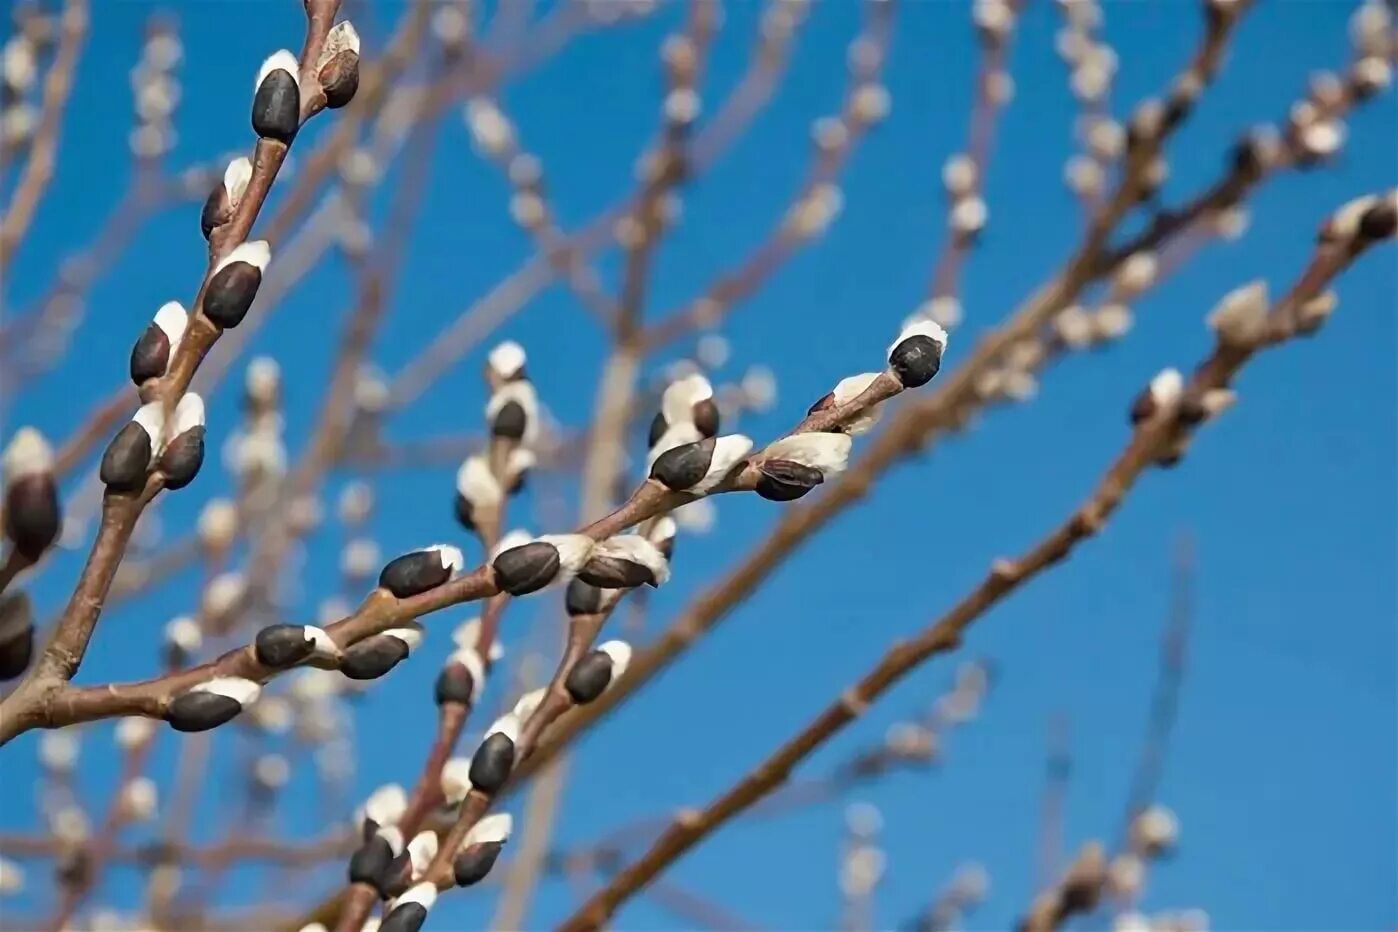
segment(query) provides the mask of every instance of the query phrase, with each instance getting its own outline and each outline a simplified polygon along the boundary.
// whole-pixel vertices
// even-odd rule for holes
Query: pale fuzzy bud
[[[988,74],[986,80],[987,97],[991,103],[998,107],[1006,106],[1012,101],[1015,91],[1015,83],[1013,77],[1005,69],[998,69]]]
[[[543,181],[543,169],[542,164],[538,157],[528,153],[518,153],[511,158],[507,167],[507,174],[511,184],[518,188],[529,189],[537,187]]]
[[[843,206],[843,194],[839,187],[826,183],[818,185],[792,207],[785,220],[785,227],[790,234],[804,239],[822,235],[840,212]]]
[[[479,97],[469,100],[466,111],[467,122],[475,144],[488,155],[495,156],[501,155],[514,146],[514,128],[510,121],[499,109],[495,103],[487,98]]]
[[[1123,337],[1131,328],[1134,316],[1129,306],[1114,302],[1106,304],[1099,308],[1093,317],[1094,335],[1098,340],[1114,340]]]
[[[1178,842],[1179,828],[1178,821],[1173,812],[1164,806],[1153,805],[1140,813],[1133,822],[1131,829],[1133,841],[1141,850],[1147,853],[1161,851],[1172,847]]]
[[[1081,305],[1069,305],[1055,315],[1053,321],[1054,332],[1068,349],[1081,349],[1093,343],[1092,315]]]
[[[979,197],[972,196],[963,198],[957,201],[952,208],[950,222],[955,234],[962,237],[969,237],[978,234],[984,227],[988,219],[988,208],[984,200]]]
[[[952,295],[941,295],[924,302],[917,310],[916,315],[925,317],[933,321],[946,330],[952,329],[960,325],[965,317],[962,305],[959,299]]]
[[[24,890],[25,875],[24,870],[18,864],[13,861],[0,857],[0,896],[14,895]]]
[[[1013,27],[1015,18],[1014,10],[1006,0],[976,0],[973,7],[973,19],[977,28],[995,41],[1003,41]]]
[[[448,48],[457,48],[465,41],[471,30],[470,21],[462,9],[454,5],[446,4],[434,7],[431,26],[434,35]]]
[[[1362,218],[1375,206],[1380,203],[1378,195],[1370,194],[1352,199],[1333,212],[1322,230],[1322,234],[1325,239],[1335,241],[1345,241],[1352,240],[1358,235]]]
[[[860,395],[880,377],[881,373],[871,372],[848,377],[837,383],[831,394],[836,405],[844,405]],[[846,433],[856,435],[865,433],[877,423],[880,415],[880,405],[874,405],[863,412],[855,419],[844,422],[843,426]]]
[[[48,771],[55,773],[67,773],[72,771],[76,763],[80,748],[77,734],[70,731],[44,732],[40,739],[38,754],[41,765]]]
[[[608,656],[612,662],[611,682],[614,683],[622,677],[628,668],[634,651],[627,642],[619,640],[610,640],[599,645],[597,649]]]
[[[746,371],[740,384],[748,409],[760,412],[768,410],[774,405],[777,397],[777,384],[776,377],[772,370],[764,366],[753,366]]]
[[[390,783],[378,787],[365,802],[362,815],[380,827],[395,826],[407,809],[408,799],[405,789],[400,784]]]
[[[1070,190],[1081,197],[1095,197],[1101,193],[1105,178],[1101,167],[1094,159],[1081,155],[1075,155],[1068,160],[1065,166],[1065,180]]]
[[[1184,380],[1181,372],[1174,368],[1167,368],[1158,373],[1151,381],[1149,385],[1149,394],[1159,409],[1175,404],[1181,397],[1184,387]]]
[[[637,534],[621,534],[605,539],[597,544],[590,557],[618,560],[639,564],[649,570],[655,586],[663,585],[669,579],[670,570],[668,561],[653,542]]]
[[[1302,303],[1296,310],[1297,328],[1303,332],[1312,332],[1317,329],[1332,315],[1338,304],[1338,299],[1335,292],[1328,290]]]
[[[565,581],[575,575],[592,556],[598,545],[590,537],[580,534],[560,534],[558,535],[542,535],[536,540],[553,545],[559,554],[559,565],[558,581]]]
[[[524,348],[518,343],[512,340],[502,342],[493,348],[487,358],[487,364],[492,373],[502,380],[512,379],[518,376],[523,372],[527,359]]]
[[[703,375],[693,374],[671,382],[662,394],[661,413],[667,424],[674,425],[694,422],[694,405],[713,398],[712,384]]]
[[[700,364],[710,369],[716,369],[722,367],[729,359],[731,355],[731,347],[727,339],[719,334],[706,334],[700,338],[696,345],[695,355]]]
[[[499,717],[492,723],[483,736],[482,740],[496,734],[502,734],[512,742],[517,743],[519,739],[520,729],[522,724],[517,716],[512,712]]]
[[[847,465],[853,439],[846,434],[812,432],[792,435],[778,440],[768,446],[763,452],[763,457],[768,460],[782,460],[794,462],[817,469],[829,479],[843,472]]]
[[[1207,323],[1222,342],[1232,345],[1248,345],[1258,339],[1265,325],[1269,300],[1266,283],[1259,280],[1235,289],[1226,294],[1208,315]]]
[[[1119,855],[1111,861],[1108,872],[1108,882],[1114,894],[1125,898],[1132,898],[1140,892],[1145,878],[1145,864],[1137,854],[1127,852]]]
[[[1389,43],[1389,33],[1392,28],[1392,16],[1385,3],[1380,0],[1367,0],[1360,4],[1350,18],[1350,37],[1356,47],[1373,55],[1375,49],[1384,49]]]
[[[201,612],[207,619],[214,620],[224,618],[240,604],[246,592],[246,582],[240,573],[230,571],[218,575],[204,588],[201,601]]]
[[[1117,292],[1120,296],[1127,298],[1135,297],[1153,285],[1158,271],[1158,260],[1153,252],[1144,251],[1134,253],[1125,259],[1115,274],[1114,285]]]
[[[22,478],[52,472],[53,466],[52,448],[42,434],[36,428],[24,427],[17,430],[9,443],[0,455],[0,475],[6,489]]]
[[[1353,78],[1357,84],[1370,94],[1388,87],[1392,80],[1392,69],[1388,61],[1381,56],[1370,55],[1353,64]]]
[[[1125,130],[1118,122],[1108,119],[1099,119],[1093,121],[1087,135],[1087,145],[1095,157],[1103,161],[1108,161],[1119,157],[1125,149]]]
[[[850,105],[850,112],[853,120],[866,125],[877,124],[887,117],[891,108],[891,95],[884,85],[876,83],[866,83],[859,86],[853,94]]]
[[[281,376],[280,366],[275,359],[265,356],[259,356],[250,361],[246,371],[245,382],[247,395],[252,401],[264,405],[270,405],[275,403],[280,392]]]
[[[818,148],[826,152],[838,151],[846,146],[849,140],[849,134],[847,126],[841,118],[832,116],[826,116],[817,119],[812,126],[812,136]]]
[[[1215,228],[1219,236],[1225,240],[1235,241],[1241,238],[1246,232],[1249,225],[1250,217],[1248,210],[1240,205],[1219,211],[1215,218]]]
[[[462,843],[462,848],[475,844],[505,842],[511,834],[513,823],[512,816],[507,813],[494,813],[481,819],[470,829]]]
[[[547,691],[547,687],[542,687],[526,692],[519,696],[511,710],[511,715],[522,724],[527,723],[532,717],[542,703]]]
[[[158,804],[158,793],[156,785],[149,777],[141,776],[126,784],[122,791],[120,804],[124,818],[137,822],[148,821],[154,817]]]
[[[341,571],[348,579],[361,580],[374,574],[382,562],[380,548],[374,540],[366,538],[357,538],[347,543],[341,555]]]
[[[165,641],[187,656],[199,650],[202,643],[202,632],[197,622],[189,616],[179,616],[167,623],[164,632]]]
[[[1154,932],[1154,928],[1149,918],[1140,912],[1129,911],[1119,913],[1112,919],[1112,932]]]
[[[435,831],[429,830],[417,833],[406,847],[411,867],[411,876],[415,879],[421,877],[437,854],[439,846],[439,839]]]
[[[498,506],[504,497],[504,490],[491,471],[488,461],[482,456],[472,456],[467,458],[457,472],[456,481],[456,491],[469,502],[474,509],[490,509]]]
[[[126,716],[119,720],[115,729],[115,740],[118,747],[126,751],[131,751],[145,744],[154,734],[156,727],[155,720],[139,716]]]
[[[715,448],[707,471],[702,479],[688,491],[701,494],[708,492],[721,483],[733,469],[752,450],[753,442],[746,435],[732,434],[716,438]]]
[[[502,536],[499,542],[490,552],[491,559],[506,551],[529,543],[536,538],[526,530],[520,529],[513,529]]]
[[[1329,71],[1322,71],[1311,75],[1308,91],[1311,100],[1324,110],[1333,110],[1342,105],[1345,99],[1346,92],[1344,84],[1337,75]]]
[[[1088,58],[1071,71],[1070,86],[1075,97],[1084,102],[1090,103],[1100,100],[1110,86],[1112,74],[1099,60]]]
[[[1345,124],[1338,120],[1326,120],[1310,123],[1301,130],[1300,140],[1307,153],[1316,158],[1323,158],[1331,156],[1338,152],[1345,142],[1346,134]]]
[[[209,501],[201,511],[198,519],[197,530],[200,543],[207,549],[223,549],[230,545],[238,531],[239,521],[237,507],[230,499],[216,498]]]
[[[665,119],[670,123],[683,126],[691,123],[698,118],[701,111],[701,99],[699,95],[692,87],[675,88],[667,94],[664,100],[663,107]]]
[[[65,805],[49,817],[49,831],[59,840],[70,845],[80,844],[91,838],[91,825],[85,813],[75,805]]]
[[[943,183],[949,195],[954,199],[962,199],[975,191],[978,184],[979,173],[975,161],[963,152],[949,158],[943,166],[942,177]]]
[[[469,773],[471,762],[470,758],[464,757],[454,757],[447,761],[442,768],[440,782],[442,792],[447,804],[453,806],[459,804],[469,792],[471,788]]]
[[[513,195],[510,200],[510,208],[511,216],[518,225],[526,229],[534,229],[542,225],[548,215],[545,204],[541,197],[532,192],[524,192]]]

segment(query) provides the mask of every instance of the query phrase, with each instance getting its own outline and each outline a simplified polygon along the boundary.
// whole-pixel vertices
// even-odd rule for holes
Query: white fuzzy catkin
[[[269,242],[262,240],[243,242],[229,252],[216,266],[214,270],[215,274],[235,262],[243,262],[256,268],[260,271],[265,271],[271,257],[271,252]]]
[[[930,337],[944,353],[949,339],[946,329],[935,321],[923,316],[915,314],[905,322],[897,337],[888,347],[889,355],[905,340],[913,336],[922,335]]]
[[[456,490],[475,508],[491,508],[496,506],[504,499],[504,490],[493,474],[485,457],[481,456],[470,456],[463,462],[457,473],[456,480]]]
[[[552,545],[559,552],[560,568],[556,581],[562,581],[575,575],[590,559],[596,547],[596,543],[588,536],[580,534],[541,535],[537,540]]]
[[[53,454],[50,445],[41,433],[33,427],[23,427],[18,430],[0,456],[0,472],[3,476],[6,488],[23,477],[51,472],[53,465]]]
[[[395,782],[379,786],[370,796],[363,807],[364,817],[381,826],[395,825],[406,811],[408,804],[407,794],[404,788]]]
[[[525,366],[527,357],[525,351],[521,345],[514,341],[504,341],[493,348],[489,354],[487,361],[490,368],[500,379],[510,379],[517,375]]]
[[[470,758],[460,757],[455,757],[448,760],[443,766],[440,779],[440,786],[446,802],[450,805],[455,805],[462,801],[469,792],[472,786],[469,777],[471,762]]]
[[[786,460],[818,469],[828,478],[843,472],[847,465],[853,439],[846,434],[812,432],[792,435],[775,441],[764,450],[764,457],[773,460]]]
[[[843,405],[862,394],[879,377],[880,373],[870,372],[848,377],[838,382],[832,393],[836,405]],[[844,423],[844,430],[851,435],[863,434],[872,428],[877,422],[880,416],[880,405],[873,405],[865,410],[857,417]]]
[[[661,413],[667,425],[693,424],[693,406],[699,402],[713,397],[713,390],[710,382],[703,375],[693,374],[670,383],[662,394]]]
[[[690,491],[703,494],[711,490],[724,480],[732,470],[752,450],[753,442],[749,437],[738,433],[717,438],[708,470],[704,476]]]
[[[611,683],[615,683],[627,670],[633,654],[633,650],[627,642],[619,640],[610,640],[599,645],[597,649],[612,659],[612,670]]]
[[[474,844],[503,842],[507,840],[512,830],[512,816],[507,813],[496,813],[484,817],[469,830],[462,843],[463,848]]]
[[[664,584],[669,578],[669,566],[667,560],[654,543],[638,534],[624,534],[611,537],[597,544],[592,556],[613,558],[639,564],[650,570],[656,585]]]
[[[290,50],[281,49],[264,60],[258,72],[255,87],[259,88],[267,77],[276,70],[286,70],[296,82],[299,88],[299,63],[297,58]]]
[[[241,706],[245,707],[254,701],[260,693],[262,686],[255,681],[240,677],[217,677],[192,687],[191,692],[203,692],[227,697],[233,699]]]

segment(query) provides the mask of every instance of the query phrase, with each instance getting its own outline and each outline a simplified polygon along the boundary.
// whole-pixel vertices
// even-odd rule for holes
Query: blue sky
[[[1371,254],[1339,283],[1340,310],[1318,338],[1265,355],[1242,376],[1238,408],[1202,433],[1182,468],[1147,476],[1101,538],[994,610],[962,651],[995,661],[999,679],[980,719],[956,733],[936,773],[898,775],[856,794],[884,810],[888,873],[876,899],[881,926],[911,916],[966,858],[990,870],[992,895],[970,926],[1004,929],[1031,899],[1044,752],[1053,717],[1070,722],[1074,767],[1065,811],[1068,843],[1115,834],[1145,722],[1167,608],[1171,542],[1187,531],[1198,547],[1197,612],[1179,718],[1160,798],[1181,817],[1182,849],[1151,876],[1147,908],[1202,907],[1221,929],[1381,929],[1398,923],[1395,553],[1395,255],[1391,247]],[[1128,400],[1163,365],[1189,366],[1209,348],[1202,317],[1222,292],[1257,276],[1281,289],[1306,259],[1318,221],[1337,203],[1392,184],[1398,113],[1391,93],[1355,114],[1345,155],[1324,170],[1281,177],[1261,190],[1246,238],[1211,248],[1138,304],[1138,325],[1122,344],[1057,366],[1032,404],[991,412],[972,430],[903,466],[782,569],[714,634],[589,738],[574,763],[558,841],[579,844],[633,818],[710,799],[821,708],[900,636],[921,627],[976,582],[994,556],[1020,552],[1069,513],[1125,439]],[[778,376],[778,405],[740,424],[752,437],[773,437],[841,376],[873,368],[897,323],[920,299],[943,232],[940,163],[963,144],[976,47],[963,3],[917,2],[899,8],[887,78],[893,114],[859,149],[844,177],[845,209],[837,224],[739,307],[723,331],[733,348],[724,379],[762,363]],[[854,2],[815,3],[778,94],[741,143],[686,193],[684,220],[659,250],[649,310],[656,314],[694,295],[764,238],[802,177],[810,120],[839,106],[846,45],[859,26]],[[992,222],[965,275],[966,326],[955,334],[947,365],[1058,267],[1080,230],[1076,205],[1061,183],[1074,110],[1051,42],[1058,14],[1047,2],[1030,5],[1013,53],[1018,94],[1005,116],[986,187]],[[502,99],[546,169],[552,202],[567,228],[581,224],[626,191],[657,110],[655,49],[683,12],[669,4],[648,21],[584,36],[508,88]],[[507,185],[475,153],[454,113],[438,131],[430,189],[374,361],[392,373],[437,329],[529,255],[529,241],[506,219]],[[97,4],[53,187],[5,290],[7,308],[26,308],[67,252],[89,239],[123,189],[130,67],[150,4]],[[129,344],[162,301],[191,298],[203,257],[194,205],[146,223],[91,295],[68,362],[10,401],[6,429],[30,422],[61,438],[124,373]],[[1172,144],[1167,202],[1213,179],[1240,129],[1282,116],[1312,71],[1347,61],[1349,2],[1266,3],[1245,21],[1219,82]],[[837,804],[727,829],[667,874],[757,924],[787,929],[828,927],[839,918],[835,874],[843,816]],[[300,4],[251,1],[193,4],[179,12],[186,53],[176,166],[249,144],[245,115],[252,73],[275,43],[300,44]],[[430,619],[426,645],[354,708],[360,753],[355,796],[415,774],[433,725],[430,686],[461,610]],[[254,343],[289,370],[288,440],[303,438],[350,295],[345,263],[333,257],[305,280]],[[551,288],[500,332],[526,344],[542,398],[565,425],[586,421],[605,339],[565,288]],[[1196,41],[1194,3],[1111,3],[1105,32],[1122,59],[1114,99],[1125,103],[1162,88]],[[147,601],[107,613],[80,677],[85,683],[150,675],[161,625],[192,604],[198,577],[190,572]],[[760,538],[780,506],[753,498],[721,501],[717,532],[684,540],[672,582],[652,599],[652,631]],[[455,536],[449,505],[452,469],[411,469],[386,476],[373,531],[387,554]],[[387,428],[397,439],[476,429],[483,400],[477,351]],[[914,675],[802,770],[816,775],[936,697],[955,667],[943,660]],[[732,2],[715,48],[704,99],[719,100],[741,73],[760,9],[754,2]],[[34,827],[32,735],[5,749],[0,830]],[[327,531],[299,570],[300,618],[335,584],[336,550]],[[165,528],[184,527],[227,479],[212,458],[198,482],[161,508]],[[494,904],[485,891],[446,896],[433,912],[433,928],[478,928]],[[93,730],[84,750],[83,785],[105,799],[116,759],[106,729]],[[277,822],[303,836],[318,823],[312,782],[301,767]],[[42,608],[58,608],[82,557],[63,553],[32,586]],[[371,57],[401,8],[377,2],[354,10]],[[575,896],[563,881],[541,888],[530,926],[562,918]],[[622,928],[677,928],[677,920],[641,897],[620,916]],[[206,788],[207,812],[232,790],[232,742],[225,741]],[[535,597],[506,616],[507,645],[553,605]],[[210,400],[215,448],[238,417],[233,390]],[[110,873],[102,900],[129,906],[141,897],[134,873]],[[240,871],[222,902],[239,905],[263,887],[260,871]],[[169,778],[178,738],[163,733],[152,773]],[[338,864],[296,886],[317,892],[342,876]],[[32,916],[46,901],[26,895],[14,909]],[[227,829],[228,812],[202,826],[207,838]],[[691,349],[681,344],[654,360],[657,368]]]

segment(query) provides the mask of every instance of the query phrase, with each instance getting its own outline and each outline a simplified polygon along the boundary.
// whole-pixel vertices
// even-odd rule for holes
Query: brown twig
[[[1194,427],[1218,411],[1215,392],[1226,392],[1242,367],[1259,352],[1291,339],[1318,322],[1306,319],[1306,306],[1323,291],[1327,284],[1375,241],[1360,231],[1323,238],[1314,258],[1288,294],[1270,309],[1264,324],[1248,337],[1221,334],[1219,343],[1174,398],[1155,398],[1155,406],[1138,424],[1126,446],[1082,505],[1060,526],[1017,559],[997,559],[981,583],[938,620],[913,637],[894,646],[880,662],[804,728],[727,791],[701,810],[686,810],[645,854],[625,869],[559,927],[566,932],[600,928],[631,895],[732,817],[780,785],[799,762],[850,722],[907,673],[931,657],[958,648],[968,628],[1008,594],[1069,556],[1078,545],[1099,533],[1142,474],[1154,465],[1177,460],[1183,454]],[[1392,236],[1398,202],[1374,208],[1387,210],[1385,236]]]
[[[89,27],[88,0],[66,0],[62,15],[58,50],[44,81],[42,115],[31,145],[29,156],[16,184],[10,202],[0,223],[0,274],[7,272],[16,250],[27,232],[54,172],[64,109],[71,93],[79,55]]]

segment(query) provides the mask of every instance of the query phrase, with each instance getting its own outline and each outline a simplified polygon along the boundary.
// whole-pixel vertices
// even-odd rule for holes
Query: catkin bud
[[[174,357],[188,325],[188,316],[181,303],[172,301],[161,307],[134,346],[130,358],[129,371],[133,382],[139,387],[148,380],[162,377],[166,373],[169,363]]]
[[[19,591],[0,596],[0,681],[12,680],[23,674],[32,660],[34,643],[34,624],[31,604],[26,593]]]
[[[241,243],[219,262],[210,278],[201,307],[203,314],[218,327],[225,329],[236,327],[245,317],[255,298],[271,256],[270,247],[266,241],[259,240]]]
[[[333,109],[344,107],[352,100],[359,86],[360,58],[360,37],[351,22],[345,20],[335,25],[327,35],[325,43],[317,63],[319,80],[326,98],[326,107]]]
[[[390,561],[380,573],[379,586],[386,589],[398,598],[407,598],[436,587],[448,581],[463,565],[463,557],[459,548],[439,543],[423,550],[409,553]]]
[[[18,430],[0,457],[0,472],[3,476],[0,490],[4,505],[4,534],[19,555],[32,562],[37,560],[56,540],[61,529],[61,512],[53,469],[53,453],[46,439],[35,428],[25,427]]]
[[[257,698],[261,688],[259,684],[251,680],[237,677],[218,677],[200,684],[173,700],[166,711],[165,717],[172,727],[181,732],[197,732],[211,729],[223,724],[235,717]]]
[[[294,54],[284,48],[266,59],[259,70],[251,118],[253,130],[261,137],[289,144],[300,125],[300,107],[299,64]]]

